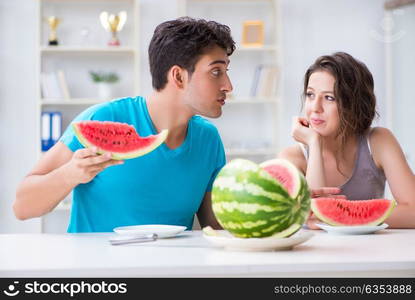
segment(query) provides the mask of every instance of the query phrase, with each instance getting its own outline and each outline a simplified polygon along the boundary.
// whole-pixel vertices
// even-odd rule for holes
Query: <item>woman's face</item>
[[[306,117],[309,122],[311,128],[312,128],[322,136],[334,136],[338,133],[340,122],[337,99],[335,99],[334,90],[335,79],[328,71],[317,71],[312,73],[309,79],[305,97],[305,111]]]

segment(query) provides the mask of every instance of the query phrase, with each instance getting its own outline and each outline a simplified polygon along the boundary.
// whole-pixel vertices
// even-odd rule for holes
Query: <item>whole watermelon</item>
[[[259,238],[271,236],[285,237],[291,235],[301,228],[310,211],[310,192],[304,176],[293,164],[286,160],[278,159],[267,161],[260,165],[245,159],[235,159],[226,164],[219,173],[214,182],[212,192],[212,205],[213,211],[219,223],[235,237],[248,238],[254,237]]]

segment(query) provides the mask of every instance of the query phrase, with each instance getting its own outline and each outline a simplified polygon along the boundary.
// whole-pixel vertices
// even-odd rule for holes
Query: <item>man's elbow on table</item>
[[[29,203],[25,202],[23,195],[21,195],[18,190],[16,194],[16,197],[12,207],[15,216],[18,220],[22,220],[22,221],[37,217],[39,217],[45,214],[45,212],[40,211],[39,208],[33,207],[31,207]]]
[[[16,199],[13,205],[13,210],[14,214],[17,219],[22,221],[26,220],[30,218],[24,211],[24,208],[19,205],[18,200],[19,199]]]

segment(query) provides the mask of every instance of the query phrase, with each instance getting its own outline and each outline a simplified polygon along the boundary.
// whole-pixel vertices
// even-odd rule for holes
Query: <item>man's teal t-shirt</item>
[[[175,149],[171,149],[164,143],[153,151],[141,157],[124,161],[124,164],[109,167],[102,171],[89,183],[78,185],[73,192],[72,208],[68,232],[111,232],[114,227],[147,224],[159,224],[182,225],[191,230],[194,216],[203,199],[205,193],[211,191],[213,182],[217,174],[225,163],[225,155],[223,145],[216,127],[207,120],[199,116],[194,116],[189,120],[187,135],[182,145]],[[88,120],[113,121],[127,123],[134,126],[140,136],[147,136],[157,133],[148,112],[145,99],[141,97],[125,98],[92,106],[76,117],[73,121]],[[70,125],[59,140],[73,151],[82,148]]]

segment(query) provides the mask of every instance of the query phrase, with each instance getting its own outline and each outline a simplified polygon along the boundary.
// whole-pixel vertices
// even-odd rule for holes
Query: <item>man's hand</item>
[[[316,189],[312,189],[311,192],[311,196],[312,198],[325,197],[338,198],[342,199],[346,199],[346,195],[340,195],[341,190],[338,188],[328,187],[324,187],[322,188]],[[320,229],[319,227],[314,224],[321,222],[313,213],[314,212],[310,212],[310,214],[306,222],[307,227],[310,229]]]
[[[75,151],[70,161],[63,166],[65,169],[65,179],[73,185],[77,185],[81,183],[86,183],[91,181],[98,173],[102,171],[106,168],[110,166],[122,164],[124,161],[115,160],[111,159],[111,153],[107,153],[102,155],[97,154],[97,148],[85,148]]]

